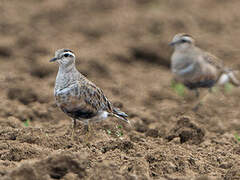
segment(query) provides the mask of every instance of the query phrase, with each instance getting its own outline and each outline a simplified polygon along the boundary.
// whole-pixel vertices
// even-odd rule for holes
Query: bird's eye
[[[184,39],[182,39],[181,42],[183,43],[188,42]]]
[[[62,55],[65,57],[68,57],[70,55],[66,53],[67,54]]]

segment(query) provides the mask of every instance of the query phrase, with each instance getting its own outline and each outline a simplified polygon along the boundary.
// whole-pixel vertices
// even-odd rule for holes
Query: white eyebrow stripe
[[[187,40],[185,41],[191,42],[192,40],[193,39],[187,36],[183,36],[182,39]]]
[[[65,52],[61,55],[64,56],[64,54],[68,54],[74,57],[76,56],[72,53],[70,52]]]

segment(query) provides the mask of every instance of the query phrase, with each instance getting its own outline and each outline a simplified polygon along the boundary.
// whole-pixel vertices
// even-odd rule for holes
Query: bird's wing
[[[176,72],[175,73],[182,76],[186,74],[191,73],[194,69],[194,65],[196,64],[193,63],[189,65],[184,67],[184,68],[177,70],[179,71],[174,70],[172,70]]]
[[[113,111],[113,107],[106,97],[104,95],[101,89],[89,81],[85,80],[84,82],[79,81],[69,87],[62,90],[56,94],[56,98],[58,106],[67,114],[73,118],[78,119],[89,119],[95,116],[96,116],[99,111],[108,111],[106,112],[112,113]]]
[[[208,63],[214,66],[219,70],[224,70],[224,66],[222,60],[221,60],[215,56],[210,53],[206,52],[204,52],[203,55],[203,59]]]
[[[85,81],[82,85],[81,83],[78,84],[80,93],[79,94],[78,99],[85,102],[86,106],[94,110],[95,111],[99,111],[104,110],[108,112],[112,112],[113,111],[113,107],[112,105],[105,96],[102,90],[96,86],[96,85],[89,81]]]
[[[82,91],[80,99],[84,100],[85,104],[86,102],[87,108],[93,109],[91,110],[95,111],[99,111],[103,110],[106,111],[112,115],[128,123],[130,123],[128,119],[127,120],[128,115],[117,108],[114,107],[108,100],[103,93],[103,91],[90,81],[86,81],[85,83],[81,85],[79,84],[80,89],[81,93]]]

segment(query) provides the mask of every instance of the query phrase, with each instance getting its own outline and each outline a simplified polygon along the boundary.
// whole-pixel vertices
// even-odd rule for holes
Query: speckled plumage
[[[191,89],[204,88],[210,88],[217,83],[221,84],[225,83],[229,81],[235,85],[239,87],[240,83],[235,76],[233,71],[223,65],[222,61],[213,55],[195,46],[194,39],[189,35],[181,33],[174,36],[174,37],[170,45],[174,46],[174,52],[171,58],[171,69],[173,74],[176,81],[182,83]],[[226,77],[224,82],[222,76]]]
[[[80,120],[86,124],[90,121],[98,121],[102,120],[106,118],[110,115],[117,117],[126,122],[130,122],[127,119],[127,114],[114,107],[110,102],[105,96],[100,88],[90,81],[77,70],[75,66],[75,57],[74,53],[70,50],[66,49],[61,49],[56,51],[55,56],[56,57],[49,61],[57,61],[59,64],[59,68],[55,84],[54,94],[58,107],[65,113],[73,119],[75,124],[75,120]]]

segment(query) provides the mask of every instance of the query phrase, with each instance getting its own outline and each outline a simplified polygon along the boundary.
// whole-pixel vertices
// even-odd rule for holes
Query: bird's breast
[[[77,106],[77,105],[80,101],[81,96],[81,92],[80,89],[77,84],[73,84],[65,88],[61,89],[56,89],[55,92],[55,97],[57,104],[58,105],[67,104],[67,105],[72,107],[73,106]]]

